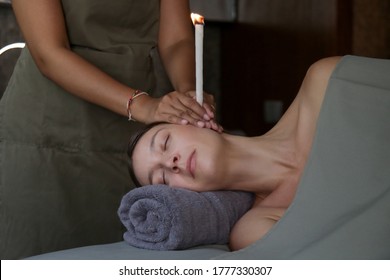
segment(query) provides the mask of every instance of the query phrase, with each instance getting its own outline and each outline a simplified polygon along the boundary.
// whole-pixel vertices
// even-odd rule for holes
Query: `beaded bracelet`
[[[132,116],[131,112],[130,107],[134,99],[135,99],[140,96],[145,95],[150,95],[147,93],[139,90],[135,90],[134,92],[127,102],[127,106],[128,120],[131,121],[135,121],[132,117]]]

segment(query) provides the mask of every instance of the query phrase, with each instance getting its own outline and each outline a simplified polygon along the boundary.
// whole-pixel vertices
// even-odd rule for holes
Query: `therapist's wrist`
[[[140,95],[131,102],[130,110],[131,114],[131,119],[140,122],[147,124],[153,122],[153,113],[155,105],[155,98],[151,97],[147,94],[140,94]]]
[[[176,86],[175,85],[175,89],[177,92],[184,93],[192,91],[195,91],[195,83],[191,82],[183,82],[181,83]]]

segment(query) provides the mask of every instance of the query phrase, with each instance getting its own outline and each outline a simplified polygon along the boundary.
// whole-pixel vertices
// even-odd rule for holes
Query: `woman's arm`
[[[234,226],[231,232],[229,246],[232,251],[239,250],[248,246],[263,237],[274,225],[283,215],[285,211],[285,208],[262,207],[256,206],[251,209],[242,217],[239,220]]]
[[[67,35],[64,17],[60,0],[38,0],[32,1],[14,0],[12,3],[18,22],[33,58],[41,72],[47,77],[71,93],[90,102],[94,103],[122,115],[127,116],[126,103],[134,90],[126,86],[115,80],[73,52],[71,50]]]

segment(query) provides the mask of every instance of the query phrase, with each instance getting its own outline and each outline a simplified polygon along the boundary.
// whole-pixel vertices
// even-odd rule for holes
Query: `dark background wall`
[[[258,135],[265,132],[274,125],[274,121],[289,105],[295,96],[307,69],[316,60],[328,56],[350,54],[382,58],[390,58],[390,1],[384,0],[225,0],[208,0],[215,3],[214,8],[234,4],[234,18],[226,21],[219,19],[215,20],[206,18],[205,35],[205,89],[217,96],[219,120],[226,129],[239,130],[249,135]],[[14,18],[11,7],[0,2],[0,47],[23,40]],[[16,59],[19,54],[17,50],[0,57],[0,97],[4,90]]]
[[[267,120],[267,110],[278,109],[278,105],[282,106],[282,112],[287,109],[297,92],[307,69],[311,64],[320,58],[337,55],[352,54],[375,57],[390,58],[390,1],[384,0],[238,0],[238,16],[237,23],[224,29],[222,33],[222,83],[222,100],[221,104],[222,116],[222,123],[226,129],[242,130],[249,135],[258,135],[265,132],[274,125],[274,121]]]
[[[354,0],[353,11],[353,22],[352,49],[353,53],[371,57],[386,58],[390,58],[390,1],[386,0]]]

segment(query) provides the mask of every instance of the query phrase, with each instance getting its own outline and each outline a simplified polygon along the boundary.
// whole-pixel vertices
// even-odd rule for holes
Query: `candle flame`
[[[204,22],[204,17],[198,14],[192,13],[191,14],[191,18],[193,22],[194,25],[198,24],[202,24],[203,26]]]

